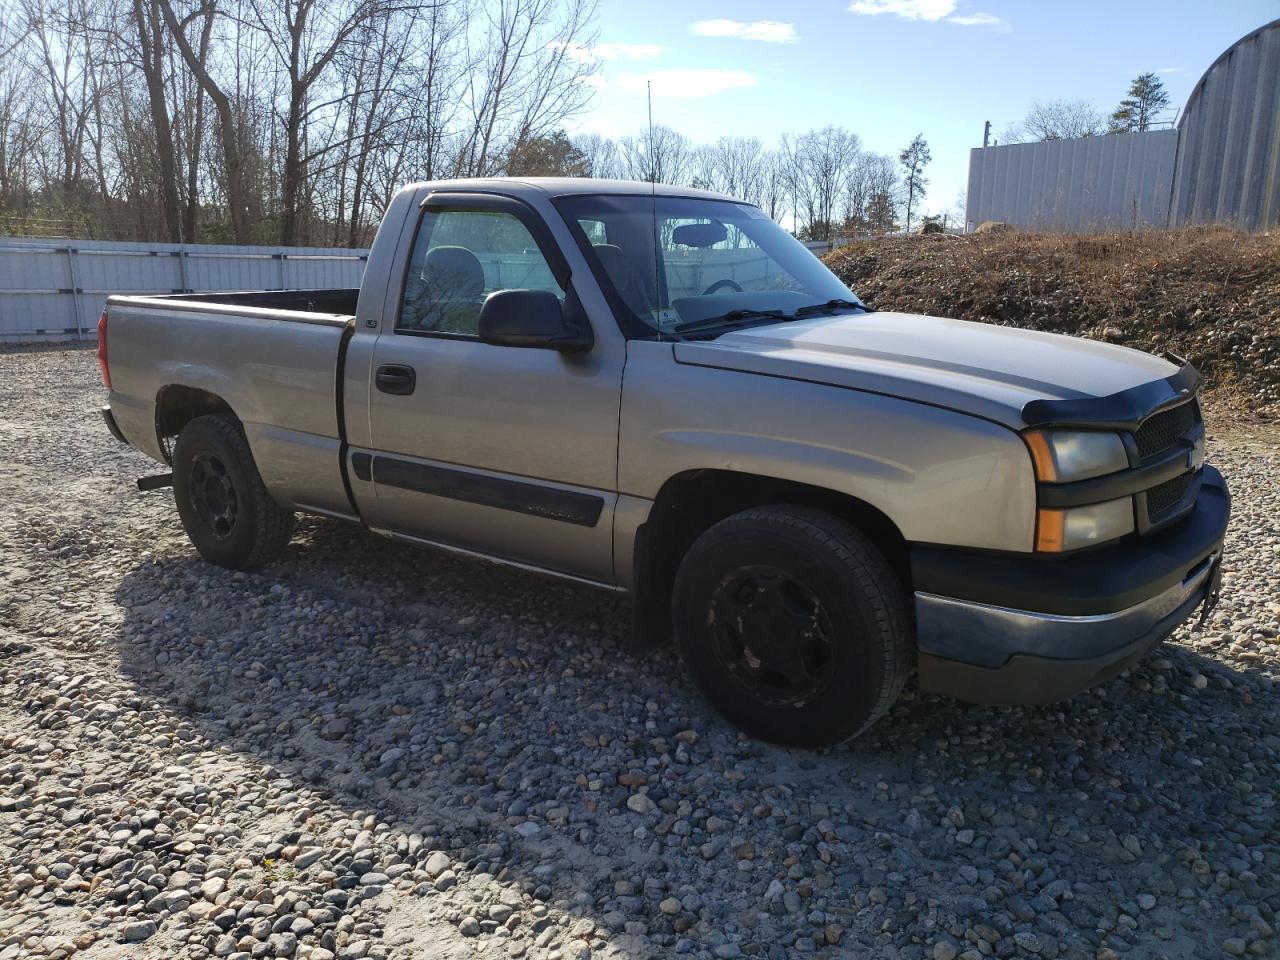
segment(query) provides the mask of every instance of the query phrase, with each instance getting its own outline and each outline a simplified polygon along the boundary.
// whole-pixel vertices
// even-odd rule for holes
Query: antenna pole
[[[660,342],[662,338],[662,281],[661,276],[663,265],[657,218],[656,185],[657,173],[655,143],[653,123],[651,81],[646,80],[646,85],[648,108],[649,157],[651,193],[651,207],[653,238],[653,249],[655,281],[654,291],[655,313],[655,324]]]
[[[646,81],[647,98],[648,108],[648,130],[650,154],[650,178],[651,183],[656,182],[656,162],[654,148],[655,143],[654,136],[652,102],[651,81]]]

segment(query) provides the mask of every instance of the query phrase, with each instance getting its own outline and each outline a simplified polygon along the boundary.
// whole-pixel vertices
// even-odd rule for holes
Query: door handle
[[[385,393],[395,395],[410,395],[414,392],[416,384],[416,374],[414,368],[406,365],[392,364],[378,367],[375,373],[375,385],[378,390]]]

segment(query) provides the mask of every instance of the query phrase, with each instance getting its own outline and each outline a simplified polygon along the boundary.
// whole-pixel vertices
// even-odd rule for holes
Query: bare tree
[[[322,86],[338,54],[369,21],[383,13],[384,0],[357,0],[350,4],[336,4],[320,0],[285,0],[281,3],[262,0],[247,0],[252,16],[250,23],[263,35],[273,52],[283,76],[285,92],[283,108],[278,115],[283,135],[283,160],[280,173],[281,195],[280,244],[292,244],[298,241],[304,181],[308,163],[329,150],[329,145],[320,145],[309,151],[304,141],[306,124],[312,119],[318,88]]]
[[[28,39],[27,26],[15,7],[0,9],[0,216],[25,215],[31,202],[31,161],[37,138],[32,100],[31,70],[18,53],[20,45]]]
[[[573,142],[578,151],[586,157],[587,163],[588,175],[593,177],[622,179],[625,175],[619,152],[618,144],[612,139],[596,134],[588,134],[574,137]]]
[[[722,137],[706,148],[710,176],[709,181],[712,188],[736,198],[755,202],[759,199],[764,173],[764,169],[760,161],[764,150],[762,142],[757,137]]]
[[[785,162],[781,152],[777,150],[763,151],[759,159],[760,178],[759,197],[759,206],[774,220],[781,221],[787,209],[787,183]]]
[[[809,239],[830,239],[834,231],[834,218],[838,201],[854,163],[861,150],[859,137],[841,127],[830,126],[817,130],[812,130],[793,139],[784,139],[783,149],[786,159],[791,192],[794,199],[798,233]]]
[[[684,184],[693,174],[694,146],[684,135],[669,127],[656,124],[652,129],[636,135],[626,137],[618,142],[622,170],[627,178],[631,179],[672,184]]]
[[[1006,143],[1059,140],[1101,135],[1107,131],[1106,120],[1091,102],[1084,100],[1070,100],[1035,101],[1023,120],[1004,130],[1003,138]]]
[[[168,64],[164,23],[158,0],[131,0],[132,26],[137,43],[136,60],[145,82],[150,120],[154,134],[154,147],[160,182],[161,199],[167,239],[175,243],[182,241],[182,228],[179,197],[176,151],[165,81],[165,71]]]
[[[202,37],[213,28],[212,21],[218,14],[217,0],[209,0],[183,18],[179,18],[172,5],[172,0],[156,0],[164,20],[185,62],[214,106],[223,161],[223,185],[225,190],[229,217],[236,243],[249,243],[252,231],[249,183],[245,152],[242,147],[242,122],[230,96],[210,73],[207,44],[200,53],[192,45],[186,31],[193,22],[199,25]]]
[[[582,110],[593,90],[584,81],[598,69],[594,60],[577,56],[575,52],[594,42],[595,0],[493,0],[485,7],[484,28],[468,36],[469,49],[482,51],[474,55],[466,101],[471,115],[471,126],[461,153],[462,173],[479,177],[499,171],[503,162],[526,141],[546,135]]]

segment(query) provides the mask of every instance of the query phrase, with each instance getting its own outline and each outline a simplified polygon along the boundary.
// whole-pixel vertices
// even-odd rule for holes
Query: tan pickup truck
[[[1124,669],[1216,595],[1230,499],[1221,475],[1207,464],[1193,367],[1099,342],[944,319],[871,310],[787,232],[753,206],[711,193],[628,182],[494,179],[416,184],[400,191],[384,214],[360,290],[110,298],[99,327],[100,363],[111,396],[103,414],[114,435],[173,469],[139,486],[173,485],[180,519],[201,556],[239,570],[280,558],[298,511],[360,524],[387,536],[486,558],[630,594],[637,649],[674,637],[693,676],[715,707],[747,733],[786,744],[824,746],[855,736],[889,708],[914,670],[922,688],[987,703],[1044,702],[1069,696]]]

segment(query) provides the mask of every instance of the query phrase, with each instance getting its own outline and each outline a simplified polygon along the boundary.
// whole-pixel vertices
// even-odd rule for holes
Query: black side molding
[[[1041,399],[1028,402],[1022,410],[1022,419],[1030,426],[1075,426],[1133,431],[1151,414],[1190,398],[1195,392],[1201,376],[1191,363],[1184,363],[1177,373],[1163,380],[1154,381],[1106,396],[1056,400]]]
[[[355,474],[359,480],[366,482],[370,482],[372,478],[371,471],[372,458],[370,454],[361,452],[356,452],[351,455],[351,464]]]
[[[581,526],[595,527],[605,505],[602,497],[562,489],[528,481],[489,476],[463,470],[423,464],[386,456],[373,456],[372,475],[376,483],[427,494],[511,511]]]

